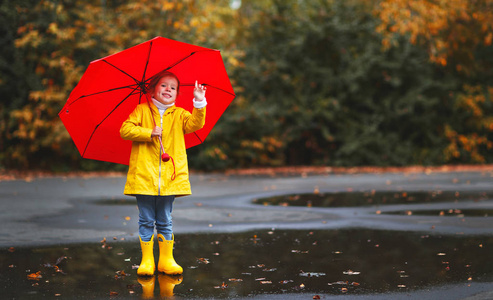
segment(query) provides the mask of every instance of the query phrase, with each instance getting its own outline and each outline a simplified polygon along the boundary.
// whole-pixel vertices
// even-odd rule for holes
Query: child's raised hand
[[[205,98],[206,88],[206,87],[201,84],[198,84],[198,81],[195,82],[195,87],[193,93],[194,97],[196,101],[201,101]]]

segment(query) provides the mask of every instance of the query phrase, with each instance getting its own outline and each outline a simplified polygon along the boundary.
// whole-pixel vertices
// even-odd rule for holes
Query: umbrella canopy
[[[85,158],[111,162],[128,165],[131,148],[131,141],[122,140],[119,131],[122,124],[137,105],[147,100],[144,94],[146,86],[153,75],[165,70],[172,72],[180,79],[180,93],[176,100],[176,105],[191,112],[193,108],[193,91],[196,80],[207,88],[206,98],[208,102],[205,127],[195,132],[185,135],[186,148],[201,144],[235,96],[219,50],[210,49],[161,37],[158,37],[120,52],[91,62],[81,79],[70,95],[59,115],[81,155]]]

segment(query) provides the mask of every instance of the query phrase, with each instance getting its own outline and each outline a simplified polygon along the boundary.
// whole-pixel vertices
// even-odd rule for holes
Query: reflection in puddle
[[[405,232],[352,229],[353,230],[309,231],[264,230],[230,234],[194,234],[178,235],[175,255],[176,261],[184,267],[183,280],[171,277],[175,295],[185,298],[204,297],[225,298],[266,294],[298,293],[321,294],[365,294],[415,290],[448,283],[493,282],[492,236],[431,236]],[[150,286],[137,279],[135,265],[139,263],[140,253],[138,242],[110,241],[106,243],[27,248],[3,249],[0,253],[0,285],[6,298],[34,298],[59,296],[87,298],[106,298],[113,294],[122,297],[142,296],[143,292],[159,297],[164,288],[165,278],[156,276]],[[28,275],[38,272],[41,278],[29,280]]]
[[[372,190],[368,192],[353,192],[297,194],[276,196],[267,198],[256,199],[252,202],[256,204],[288,206],[329,207],[354,207],[376,205],[416,204],[425,203],[450,202],[469,201],[482,201],[493,198],[493,194],[484,192],[456,192],[444,191],[422,192],[384,192]]]
[[[439,210],[423,210],[405,211],[385,212],[385,214],[402,215],[415,215],[438,216],[453,216],[461,218],[466,217],[486,217],[493,216],[493,209],[453,209],[443,210],[437,209]]]

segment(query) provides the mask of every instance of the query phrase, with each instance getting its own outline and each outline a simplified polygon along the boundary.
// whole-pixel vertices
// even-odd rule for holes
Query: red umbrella
[[[207,87],[207,110],[205,127],[195,132],[185,135],[186,148],[201,144],[235,96],[234,92],[224,66],[220,51],[193,45],[161,37],[157,37],[151,40],[112,55],[91,62],[80,81],[71,93],[59,115],[81,155],[85,158],[124,164],[128,165],[132,143],[121,138],[119,132],[121,125],[137,105],[147,100],[144,94],[145,87],[152,76],[163,70],[168,70],[176,75],[180,80],[180,93],[175,104],[192,112],[193,91],[196,80]]]

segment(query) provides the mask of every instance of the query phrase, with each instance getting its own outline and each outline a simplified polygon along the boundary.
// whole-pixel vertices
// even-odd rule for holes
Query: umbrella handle
[[[170,160],[170,155],[165,152],[161,137],[158,137],[162,153],[161,157],[164,162],[166,162]],[[147,101],[148,106],[151,112],[151,115],[153,120],[154,126],[157,126],[153,115],[152,109],[150,105],[150,98],[148,94],[146,92],[145,94]]]

